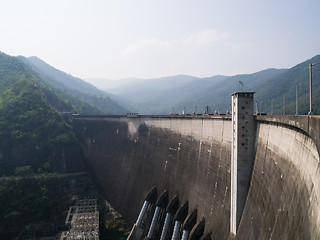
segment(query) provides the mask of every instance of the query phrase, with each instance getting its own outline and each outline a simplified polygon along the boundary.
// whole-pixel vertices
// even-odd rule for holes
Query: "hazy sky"
[[[54,67],[81,78],[92,77],[116,79],[128,77],[141,77],[145,78],[184,74],[202,77],[220,74],[225,75],[232,75],[240,73],[251,73],[267,68],[288,68],[315,55],[320,54],[320,0],[225,0],[112,0],[4,0],[0,0],[0,50],[11,55],[37,56]]]

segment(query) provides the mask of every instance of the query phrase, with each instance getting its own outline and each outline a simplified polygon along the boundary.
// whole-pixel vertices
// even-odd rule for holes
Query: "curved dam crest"
[[[229,116],[140,116],[136,118],[129,118],[121,116],[111,117],[97,117],[75,116],[72,124],[80,140],[83,152],[91,164],[108,200],[125,218],[131,225],[136,221],[146,194],[153,186],[157,186],[159,192],[168,191],[170,198],[178,194],[181,203],[188,201],[190,210],[196,208],[198,212],[197,222],[205,217],[205,233],[212,232],[211,239],[320,239],[320,180],[319,155],[315,138],[310,136],[307,130],[296,124],[288,123],[287,119],[264,116],[256,116],[255,160],[248,194],[236,237],[230,234],[230,183],[232,123]],[[314,129],[318,128],[312,124],[320,124],[318,120],[311,119],[309,124],[302,125]],[[297,120],[308,118],[299,116]]]

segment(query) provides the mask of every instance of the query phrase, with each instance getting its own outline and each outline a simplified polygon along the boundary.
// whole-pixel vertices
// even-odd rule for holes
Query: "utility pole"
[[[296,115],[298,115],[298,84],[296,84]]]
[[[310,103],[308,115],[312,115],[313,114],[312,109],[312,66],[314,65],[310,64],[309,67],[309,105]]]
[[[262,102],[259,103],[260,107],[260,116],[262,112]]]
[[[283,115],[286,115],[286,98],[284,94],[283,99]]]
[[[226,114],[231,114],[231,104],[229,104],[228,107]]]
[[[271,106],[271,115],[275,114],[274,113],[274,104],[273,103],[274,99],[272,97]]]
[[[310,97],[309,101],[310,105],[308,115],[313,115],[312,102],[312,66],[314,66],[318,64],[320,64],[320,62],[317,63],[309,64],[309,92],[310,90],[309,97]]]

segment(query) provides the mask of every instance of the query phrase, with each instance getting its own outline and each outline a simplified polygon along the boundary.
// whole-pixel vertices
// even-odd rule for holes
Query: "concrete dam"
[[[108,201],[120,212],[129,224],[135,224],[136,235],[130,239],[301,239],[320,239],[320,164],[319,160],[320,136],[320,116],[273,116],[253,115],[253,93],[236,93],[233,97],[232,115],[177,115],[155,116],[75,116],[71,118],[73,127],[79,139],[82,151],[92,167]]]

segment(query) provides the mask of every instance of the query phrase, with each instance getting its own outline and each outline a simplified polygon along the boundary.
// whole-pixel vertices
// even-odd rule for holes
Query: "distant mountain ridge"
[[[183,108],[186,108],[189,113],[196,105],[200,114],[205,110],[205,106],[209,106],[212,114],[216,111],[220,111],[222,113],[226,113],[227,110],[231,110],[231,93],[238,91],[256,91],[261,85],[267,84],[268,80],[279,75],[286,70],[280,69],[267,69],[251,74],[241,74],[226,78],[222,81],[211,85],[199,92],[192,95],[188,98],[176,105],[175,106],[176,109],[182,111]]]
[[[252,74],[241,74],[233,76],[217,76],[206,78],[200,78],[182,75],[152,79],[135,79],[131,82],[114,89],[109,89],[108,92],[112,93],[122,100],[123,104],[130,103],[130,108],[142,114],[168,114],[173,112],[181,114],[184,110],[188,113],[202,113],[208,105],[212,113],[219,110],[222,114],[231,109],[231,100],[230,96],[233,92],[240,91],[251,91],[255,92],[255,99],[258,112],[263,112],[271,114],[295,114],[295,93],[296,85],[298,85],[299,91],[299,114],[307,114],[308,110],[309,78],[309,69],[308,67],[310,63],[320,62],[320,54],[314,57],[296,65],[289,69],[276,69],[272,68],[263,70]],[[320,65],[313,68],[313,103],[314,113],[320,114]]]
[[[221,81],[227,77],[223,76],[216,76],[208,78],[201,78],[185,75],[175,75],[177,76],[172,76],[150,79],[135,79],[131,82],[118,88],[108,90],[108,92],[122,98],[124,102],[130,102],[132,107],[140,113],[147,114],[166,114],[170,113],[169,109],[176,104],[185,99],[192,94],[204,89],[213,83]]]
[[[74,143],[76,140],[71,128],[65,121],[58,111],[74,111],[73,106],[46,87],[32,74],[23,62],[16,58],[4,54],[0,54],[0,157],[0,174],[12,174],[16,167],[30,165],[34,171],[43,165],[46,161],[50,161],[49,156],[52,153],[54,146]]]
[[[56,94],[57,94],[69,101],[79,109],[81,113],[92,114],[124,114],[128,111],[116,102],[111,99],[107,93],[80,79],[72,76],[53,67],[36,57],[30,57],[28,58],[21,56],[16,57],[27,65],[29,67],[33,74],[37,76],[46,86],[54,90]]]
[[[212,113],[219,110],[222,114],[230,109],[230,95],[236,91],[254,91],[259,112],[278,114],[295,114],[295,93],[297,84],[299,91],[299,113],[306,114],[308,110],[309,78],[309,63],[320,62],[320,54],[289,69],[267,69],[251,74],[241,74],[233,76],[223,76],[219,75],[206,78],[201,78],[185,75],[172,76],[150,79],[144,79],[132,78],[120,80],[113,88],[109,85],[107,93],[80,79],[58,70],[36,57],[25,58],[21,56],[16,57],[23,62],[30,73],[37,77],[44,84],[62,98],[68,101],[76,108],[80,109],[79,113],[100,114],[124,114],[128,112],[138,112],[142,114],[160,114],[181,113],[185,111],[190,114],[194,112],[202,113],[208,105]],[[313,91],[314,113],[320,113],[320,65],[313,68]]]
[[[307,114],[309,110],[309,64],[312,63],[320,62],[320,55],[317,55],[312,58],[300,63],[285,71],[280,75],[269,80],[267,85],[264,86],[259,89],[256,94],[256,100],[262,103],[263,107],[262,111],[272,113],[272,104],[274,114],[283,114],[284,112],[287,114],[295,114],[296,87],[298,84],[298,97],[299,107],[298,105],[299,114]],[[320,114],[320,65],[319,65],[312,68],[313,82],[312,81],[313,93],[313,109],[315,114]]]
[[[219,75],[205,78],[201,78],[185,75],[181,75],[151,79],[134,79],[132,82],[115,89],[109,89],[108,91],[132,104],[131,106],[136,109],[139,113],[146,114],[160,114],[181,113],[184,111],[191,113],[195,112],[202,113],[208,105],[212,111],[220,109],[224,112],[229,108],[230,102],[230,94],[240,90],[239,82],[244,83],[243,90],[247,91],[251,91],[260,85],[263,84],[273,77],[285,71],[284,69],[267,69],[251,74],[242,74],[234,76],[225,76]]]
[[[32,73],[28,67],[15,57],[10,56],[0,52],[0,96],[6,92],[6,91],[11,89],[18,81],[22,79],[31,80],[39,85],[41,83]],[[52,91],[48,88],[40,86],[42,93],[45,97],[49,104],[59,111],[74,111],[73,106],[62,98],[57,95]]]

